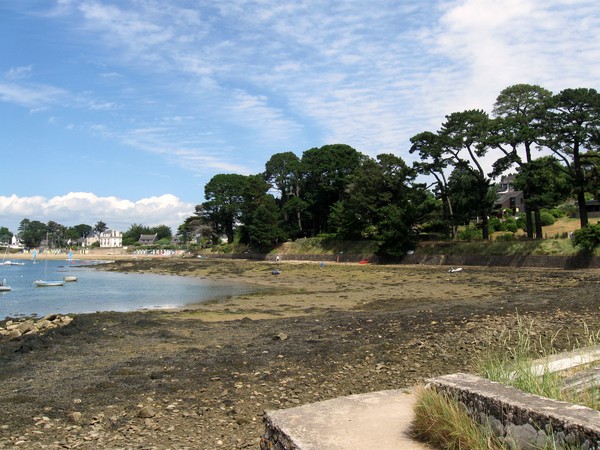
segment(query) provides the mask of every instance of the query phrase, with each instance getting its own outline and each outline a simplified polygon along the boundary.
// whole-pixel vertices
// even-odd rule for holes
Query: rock
[[[143,418],[151,418],[155,416],[156,415],[156,411],[150,406],[144,406],[146,407],[142,407],[138,413],[138,417]]]
[[[283,341],[288,339],[288,335],[286,333],[282,332],[281,332],[276,335],[275,335],[273,339],[275,340],[279,340]]]
[[[17,328],[21,334],[24,334],[28,332],[36,330],[34,322],[31,320],[27,320],[25,321],[20,323]]]
[[[80,422],[82,417],[82,413],[80,412],[73,412],[68,415],[69,420],[74,423],[78,423]]]

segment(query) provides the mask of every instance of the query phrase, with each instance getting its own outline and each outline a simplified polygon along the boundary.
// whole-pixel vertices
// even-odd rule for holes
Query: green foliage
[[[564,211],[560,208],[556,208],[558,207],[550,209],[547,211],[554,216],[552,217],[558,218],[556,219],[564,217],[565,215]]]
[[[248,177],[237,174],[217,174],[205,185],[205,196],[206,200],[202,205],[202,209],[203,219],[214,226],[214,232],[216,236],[226,235],[229,243],[232,243],[234,239],[234,225],[241,217],[244,204],[244,190],[246,186]]]
[[[555,219],[555,218],[551,213],[546,210],[542,210],[540,213],[540,218],[542,226],[550,226],[554,224],[556,220]]]
[[[284,232],[281,226],[281,215],[275,200],[272,196],[268,195],[263,197],[261,202],[252,213],[252,217],[250,223],[246,226],[247,230],[248,240],[250,244],[259,248],[268,248],[283,240],[285,236]]]
[[[488,222],[489,232],[492,233],[496,231],[500,231],[502,227],[502,222],[499,218],[495,217],[491,217]]]
[[[512,241],[516,239],[516,236],[512,233],[503,233],[503,234],[496,236],[495,240],[496,239],[498,241]]]
[[[466,241],[478,240],[482,240],[482,230],[479,228],[469,225],[463,229],[458,231],[458,239]]]
[[[589,224],[585,227],[577,230],[573,233],[573,237],[572,242],[573,246],[579,247],[587,251],[593,251],[596,247],[600,247],[600,222],[596,223],[598,224],[592,225]]]
[[[514,233],[516,233],[519,227],[518,227],[516,219],[512,217],[511,217],[504,219],[501,224],[500,231],[504,231]]]
[[[48,231],[48,226],[42,222],[36,221],[31,221],[28,219],[23,219],[20,224],[19,229],[18,229],[20,238],[24,245],[29,248],[32,248],[40,246],[41,242],[46,239],[46,235]]]
[[[4,243],[9,244],[13,236],[13,232],[12,234],[7,227],[0,227],[0,243]]]

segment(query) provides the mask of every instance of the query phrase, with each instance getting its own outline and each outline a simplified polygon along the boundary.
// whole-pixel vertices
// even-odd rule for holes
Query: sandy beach
[[[212,278],[254,284],[260,293],[216,300],[176,311],[109,312],[76,316],[69,326],[42,335],[0,340],[0,387],[5,419],[0,427],[0,448],[85,448],[228,449],[257,448],[263,428],[262,416],[265,409],[285,408],[344,395],[413,386],[434,375],[473,370],[478,355],[505,344],[506,332],[521,322],[541,341],[554,340],[557,349],[566,349],[587,338],[586,329],[600,331],[600,270],[582,270],[470,267],[453,274],[444,266],[388,266],[348,264],[283,263],[173,258],[116,259],[99,270],[148,272]],[[276,266],[282,274],[271,275]]]

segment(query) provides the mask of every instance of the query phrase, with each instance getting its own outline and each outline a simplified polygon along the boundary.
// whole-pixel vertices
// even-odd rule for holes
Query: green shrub
[[[459,231],[458,234],[458,238],[461,240],[468,240],[466,241],[475,240],[481,240],[482,238],[482,230],[477,228],[470,225],[464,229]]]
[[[504,220],[501,225],[500,230],[500,231],[504,231],[514,233],[518,230],[517,221],[513,218],[512,217]]]
[[[544,226],[550,226],[554,224],[555,222],[555,218],[551,213],[546,210],[542,210],[540,213],[541,225]]]
[[[553,208],[547,211],[554,216],[556,218],[561,218],[565,216],[565,214],[563,210],[559,208]]]
[[[573,246],[581,247],[583,249],[587,251],[593,251],[596,247],[600,246],[600,222],[594,225],[589,225],[574,232],[572,242]]]
[[[500,219],[496,217],[492,217],[489,219],[488,226],[489,232],[492,233],[496,231],[500,231],[502,228],[502,223]]]
[[[495,239],[499,241],[511,241],[516,239],[516,238],[514,234],[509,232],[510,233],[504,233],[500,235],[496,236],[496,238]]]

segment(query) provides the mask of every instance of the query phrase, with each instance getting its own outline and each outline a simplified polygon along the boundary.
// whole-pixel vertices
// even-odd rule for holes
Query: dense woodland
[[[521,222],[529,238],[542,238],[543,211],[570,202],[578,213],[582,230],[589,222],[585,201],[600,198],[600,95],[595,89],[566,89],[556,94],[537,85],[519,84],[503,89],[494,103],[491,116],[481,109],[450,113],[437,131],[424,131],[411,138],[408,151],[419,158],[411,166],[394,154],[380,154],[374,159],[343,143],[305,150],[300,157],[290,151],[275,154],[266,162],[264,172],[255,175],[217,174],[205,185],[204,200],[176,231],[182,243],[218,243],[224,235],[230,244],[235,240],[258,249],[267,249],[286,240],[324,235],[346,240],[370,239],[380,242],[380,254],[392,256],[403,254],[426,236],[448,239],[456,239],[458,226],[468,226],[485,241],[501,222],[507,222],[507,230],[514,231],[512,223]],[[24,219],[19,229],[20,238],[28,245],[41,240],[48,231],[57,239],[76,239],[107,228],[103,222],[90,226],[63,227],[53,222],[45,224]],[[524,191],[525,213],[518,217],[494,209],[499,178],[506,173],[515,174],[515,188]],[[124,235],[124,245],[133,245],[141,235],[158,233],[165,242],[171,238],[171,231],[164,225],[152,228],[134,223]]]

